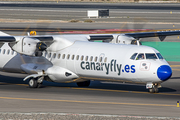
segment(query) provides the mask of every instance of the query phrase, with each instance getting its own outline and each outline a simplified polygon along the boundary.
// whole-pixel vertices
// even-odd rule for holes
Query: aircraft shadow
[[[111,83],[105,82],[107,83],[101,83],[97,84],[91,83],[94,84],[89,87],[93,88],[102,89],[119,90],[128,91],[132,91],[136,92],[134,91],[143,92],[149,92],[148,88],[147,90],[145,85],[132,84],[124,83],[126,84],[121,83],[123,84],[115,83]],[[177,90],[165,87],[161,87],[163,88],[159,88],[159,92],[174,92]]]
[[[180,77],[172,77],[169,79],[180,79]]]
[[[112,90],[116,90],[127,91],[131,92],[132,91],[137,92],[135,91],[142,92],[147,92],[150,90],[146,89],[145,85],[131,84],[125,84],[110,82],[91,81],[91,83],[89,87],[82,87],[85,88],[92,88],[97,89]],[[27,84],[28,86],[28,81],[23,81],[23,78],[18,78],[14,77],[4,76],[0,75],[0,87],[1,85],[18,84]],[[79,87],[75,84],[77,83],[56,83],[52,82],[44,81],[41,87],[39,88],[43,89],[41,88],[56,87]],[[161,87],[163,88],[159,88],[159,92],[163,93],[164,92],[174,92],[177,90],[165,87]]]
[[[111,90],[116,90],[127,91],[132,92],[130,91],[139,92],[149,92],[148,88],[147,90],[146,87],[146,86],[135,84],[123,84],[117,83],[107,82],[103,83],[99,81],[91,81],[91,83],[89,87],[80,87],[83,88],[91,88],[96,89]],[[77,86],[76,83],[57,83],[49,82],[45,81],[42,86],[41,88],[52,87],[50,86],[59,87],[74,87],[81,88]],[[159,92],[163,93],[164,92],[174,92],[177,90],[165,87],[161,87],[163,88],[159,88]]]
[[[23,79],[24,78],[19,78],[6,76],[0,75],[0,82],[4,83],[13,84],[25,84],[28,82],[24,82]],[[0,85],[1,85],[1,84],[0,83]]]

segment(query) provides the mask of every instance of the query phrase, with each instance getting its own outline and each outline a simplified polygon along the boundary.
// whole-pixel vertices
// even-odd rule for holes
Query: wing
[[[164,40],[166,36],[179,35],[180,35],[180,30],[175,30],[177,31],[164,31],[150,32],[135,33],[127,33],[124,35],[130,36],[136,39],[142,38],[153,37],[159,37],[159,38],[162,42]]]
[[[4,36],[0,36],[0,46],[1,48],[2,46],[5,42],[8,42],[9,45],[12,49],[13,50],[19,53],[27,55],[36,56],[41,56],[43,51],[47,49],[54,41],[53,37],[51,36],[9,36],[5,34],[1,34],[2,32],[1,33],[0,31],[0,35],[6,35]]]
[[[89,41],[98,40],[112,40],[114,38],[113,35],[90,35],[88,39]]]
[[[180,30],[170,30],[168,31],[163,31],[147,32],[131,33],[119,34],[115,34],[103,35],[101,34],[89,35],[88,40],[91,41],[102,40],[104,42],[116,43],[123,44],[135,44],[139,43],[136,41],[139,40],[141,38],[156,37],[157,37],[161,40],[159,41],[163,41],[166,37],[167,36],[180,35]]]

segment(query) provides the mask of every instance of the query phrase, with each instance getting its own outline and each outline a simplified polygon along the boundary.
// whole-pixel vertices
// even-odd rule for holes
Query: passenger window
[[[146,53],[146,59],[157,59],[157,55],[156,57],[155,53]]]
[[[66,58],[65,57],[65,54],[64,53],[62,59]]]
[[[4,55],[6,51],[6,50],[4,48],[3,53]]]
[[[96,62],[98,58],[96,56],[94,60]]]
[[[11,51],[12,56],[14,53],[14,51]]]
[[[137,54],[138,53],[135,53],[129,58],[133,60],[136,58]]]
[[[51,54],[50,52],[48,57],[51,58]]]
[[[86,56],[85,60],[88,61],[88,56]]]
[[[163,59],[162,55],[160,53],[156,53],[159,59]]]
[[[84,57],[85,56],[81,56],[81,61],[83,61]]]
[[[72,55],[72,60],[74,60],[74,55]]]
[[[58,54],[58,59],[60,59],[61,55],[62,54]]]
[[[7,54],[9,55],[10,51],[8,48]]]
[[[56,58],[56,53],[54,53],[53,56],[53,58]]]
[[[137,60],[141,60],[145,59],[144,54],[142,53],[140,53],[136,59]]]
[[[48,56],[47,55],[47,52],[46,51],[44,57]]]
[[[69,53],[67,56],[67,59],[71,58],[70,57]]]
[[[99,62],[102,62],[102,57],[100,57]]]
[[[104,62],[107,62],[107,56],[104,60]]]
[[[91,56],[90,59],[91,62],[93,60],[93,56]]]
[[[79,60],[79,55],[77,55],[76,58],[76,60]]]

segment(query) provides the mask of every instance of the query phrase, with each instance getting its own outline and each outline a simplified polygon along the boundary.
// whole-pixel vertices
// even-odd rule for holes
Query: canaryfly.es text
[[[101,71],[105,71],[108,76],[109,72],[117,72],[118,75],[121,75],[121,70],[122,72],[131,73],[135,73],[135,65],[130,65],[132,66],[128,65],[125,65],[123,68],[125,69],[122,69],[122,64],[118,64],[117,61],[117,60],[112,59],[110,63],[93,62],[88,62],[82,61],[80,65],[83,70],[90,70]]]

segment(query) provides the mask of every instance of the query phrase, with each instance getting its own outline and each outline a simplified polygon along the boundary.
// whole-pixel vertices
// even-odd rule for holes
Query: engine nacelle
[[[70,82],[74,79],[78,78],[79,76],[67,69],[61,67],[55,66],[48,68],[46,72],[45,72],[52,81],[57,82]]]
[[[41,52],[45,50],[47,47],[47,45],[39,40],[35,38],[23,37],[25,38],[19,38],[21,39],[17,41],[19,42],[13,43],[9,43],[9,44],[13,50],[21,54],[23,54],[33,56],[37,56],[37,52]]]
[[[134,38],[129,36],[119,35],[116,40],[116,43],[123,44],[131,44],[132,41],[137,39]]]

